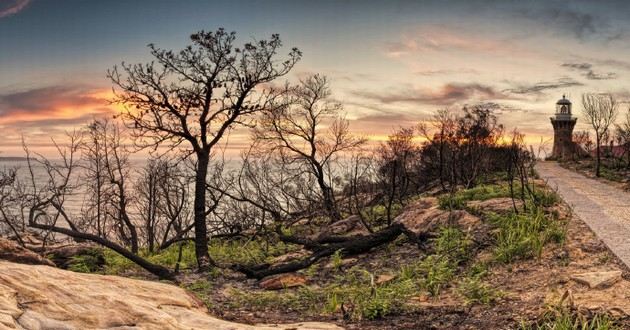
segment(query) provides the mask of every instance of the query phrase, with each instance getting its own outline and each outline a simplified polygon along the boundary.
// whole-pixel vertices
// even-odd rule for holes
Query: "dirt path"
[[[543,180],[548,181],[549,186],[557,190],[562,197],[573,209],[575,214],[587,224],[595,233],[626,266],[630,266],[630,193],[582,175],[576,172],[563,168],[554,162],[541,162],[535,167]]]

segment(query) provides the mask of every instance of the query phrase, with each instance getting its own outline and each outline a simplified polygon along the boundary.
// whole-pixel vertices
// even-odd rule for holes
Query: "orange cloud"
[[[111,96],[111,91],[81,87],[59,86],[39,88],[0,95],[0,125],[14,124],[18,125],[26,123],[38,122],[45,126],[50,121],[68,120],[66,121],[80,120],[88,116],[110,116],[117,110],[107,103]]]

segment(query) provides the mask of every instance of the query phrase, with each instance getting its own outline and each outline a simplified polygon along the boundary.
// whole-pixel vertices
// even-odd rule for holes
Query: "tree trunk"
[[[600,139],[599,134],[596,138],[596,177],[600,177],[600,165],[601,161],[600,152]]]
[[[322,166],[316,163],[314,166],[317,179],[319,187],[322,191],[324,206],[327,212],[330,217],[330,223],[333,223],[341,219],[341,215],[339,213],[336,206],[334,193],[333,189],[326,184],[324,174],[324,170]]]
[[[30,223],[29,226],[33,228],[64,234],[70,237],[87,240],[91,241],[111,249],[120,254],[161,279],[173,279],[174,277],[172,272],[165,267],[152,263],[145,259],[131,252],[122,246],[96,235],[75,231],[70,229],[34,223]]]
[[[206,184],[209,162],[209,155],[202,152],[197,152],[197,165],[195,183],[194,212],[195,246],[196,257],[199,271],[208,271],[213,264],[208,252],[208,240],[206,218]]]

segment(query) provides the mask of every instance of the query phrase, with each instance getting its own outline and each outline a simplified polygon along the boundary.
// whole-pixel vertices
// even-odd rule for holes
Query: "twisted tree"
[[[162,148],[182,150],[184,159],[192,156],[196,166],[195,174],[193,212],[194,216],[195,250],[199,270],[208,270],[214,263],[207,252],[208,236],[206,218],[212,207],[207,206],[206,183],[212,152],[227,132],[237,126],[250,124],[251,115],[268,107],[275,93],[262,85],[287,74],[301,57],[301,52],[296,48],[292,49],[285,60],[278,62],[277,57],[282,45],[279,35],[275,34],[268,40],[245,43],[243,47],[235,47],[236,34],[220,29],[215,32],[202,31],[191,35],[191,45],[178,52],[161,49],[149,44],[154,61],[146,64],[129,65],[124,63],[108,71],[108,75],[115,87],[115,102],[126,107],[120,116],[132,130],[137,145],[141,148]]]

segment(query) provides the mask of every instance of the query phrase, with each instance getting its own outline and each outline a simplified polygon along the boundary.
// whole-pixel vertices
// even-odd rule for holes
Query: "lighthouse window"
[[[562,114],[566,114],[568,113],[568,109],[566,105],[563,105],[561,108],[561,112]]]

